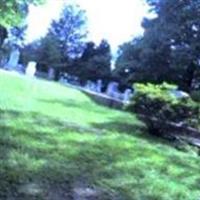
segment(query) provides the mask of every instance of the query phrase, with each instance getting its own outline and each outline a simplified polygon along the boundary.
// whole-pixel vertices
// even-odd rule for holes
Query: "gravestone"
[[[118,88],[119,84],[116,82],[110,82],[108,85],[106,92],[107,95],[112,97],[116,97],[118,95],[115,93],[118,93]]]
[[[91,81],[89,80],[87,80],[85,87],[86,89],[90,90],[91,86]]]
[[[90,86],[89,90],[90,89],[92,91],[96,92],[96,84],[95,83],[91,81]]]
[[[54,80],[55,78],[55,72],[54,68],[50,67],[48,71],[48,79],[50,80]]]
[[[86,89],[96,92],[96,84],[93,82],[89,80],[88,80],[85,87]]]
[[[132,95],[132,93],[131,89],[126,89],[123,95],[123,100],[124,102],[128,102],[130,99]]]
[[[34,77],[34,76],[36,72],[36,66],[38,64],[34,61],[30,61],[27,66],[25,73],[26,75],[30,77]]]
[[[6,69],[11,70],[15,69],[18,65],[20,54],[19,50],[16,48],[14,49],[13,50],[10,55],[8,62],[5,66]]]
[[[96,88],[96,92],[101,93],[103,85],[102,80],[99,79],[97,82]]]

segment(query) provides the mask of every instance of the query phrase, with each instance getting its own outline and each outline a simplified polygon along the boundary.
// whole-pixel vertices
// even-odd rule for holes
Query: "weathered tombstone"
[[[89,80],[87,80],[85,87],[86,89],[90,90],[91,86],[91,81]]]
[[[132,93],[131,89],[126,89],[123,95],[123,100],[124,102],[128,102],[130,99],[132,95]]]
[[[48,79],[50,80],[54,80],[55,78],[55,72],[54,68],[50,67],[48,71]]]
[[[90,90],[96,92],[96,84],[95,83],[91,81],[90,86]]]
[[[97,82],[96,88],[96,92],[101,93],[103,84],[102,82],[103,81],[99,79]]]
[[[118,92],[118,85],[120,85],[116,82],[110,82],[107,88],[106,93],[108,96],[115,97],[116,92]]]
[[[123,94],[121,92],[117,91],[113,92],[113,93],[112,97],[117,100],[123,100]]]
[[[88,90],[95,91],[96,93],[96,87],[97,87],[95,83],[90,80],[89,79],[86,83],[85,88]]]
[[[29,62],[26,69],[25,74],[30,77],[34,77],[34,76],[36,72],[36,66],[38,64],[34,61],[30,61],[32,62]]]
[[[64,77],[62,76],[60,76],[59,81],[60,83],[64,83]]]
[[[15,47],[11,53],[7,64],[5,66],[6,69],[11,70],[15,69],[18,65],[20,54],[19,50]]]

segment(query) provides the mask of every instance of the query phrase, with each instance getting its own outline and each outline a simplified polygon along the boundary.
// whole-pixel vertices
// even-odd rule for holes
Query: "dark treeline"
[[[152,19],[144,19],[142,25],[145,30],[144,35],[120,46],[118,60],[117,58],[116,67],[114,73],[118,78],[129,84],[136,82],[143,82],[161,83],[164,81],[176,84],[182,89],[186,91],[196,90],[200,88],[200,0],[147,0],[156,16]]]
[[[105,81],[109,80],[111,76],[111,52],[109,43],[105,40],[102,40],[99,45],[97,45],[91,41],[90,42],[86,41],[87,31],[87,21],[86,17],[85,12],[78,7],[68,5],[64,7],[64,8],[59,20],[53,21],[48,31],[47,35],[43,38],[25,46],[22,50],[21,62],[25,65],[30,61],[33,60],[37,62],[40,70],[46,72],[49,67],[54,68],[56,72],[56,76],[55,79],[57,80],[61,74],[66,73],[70,75],[77,76],[83,85],[87,80],[97,81],[95,80],[101,79]]]

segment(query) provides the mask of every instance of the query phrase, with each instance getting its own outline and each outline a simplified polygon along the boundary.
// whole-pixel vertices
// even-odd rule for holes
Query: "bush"
[[[195,91],[191,92],[191,98],[195,101],[200,103],[200,91]]]
[[[152,122],[154,118],[154,122],[157,121],[156,127],[158,132],[166,132],[166,123],[170,124],[170,122],[178,124],[182,124],[183,126],[188,127],[198,128],[200,120],[200,108],[198,104],[192,100],[190,96],[184,95],[181,97],[177,95],[178,93],[176,85],[172,85],[165,83],[160,85],[156,85],[148,83],[148,84],[134,84],[135,94],[127,108],[131,112],[139,114],[139,116],[144,116]],[[155,126],[155,123],[152,124]],[[148,127],[151,128],[153,127]]]

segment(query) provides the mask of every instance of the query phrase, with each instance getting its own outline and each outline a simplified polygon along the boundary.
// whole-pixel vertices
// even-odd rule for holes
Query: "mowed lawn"
[[[191,151],[187,152],[180,151],[163,141],[148,135],[145,130],[145,126],[133,115],[100,106],[91,101],[87,96],[76,90],[65,87],[58,84],[40,80],[33,80],[0,71],[0,200],[64,200],[78,199],[77,195],[81,195],[85,192],[88,196],[93,195],[93,199],[108,200],[198,200],[200,196],[200,157]]]

